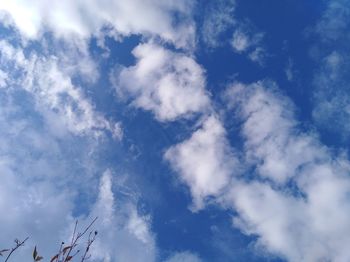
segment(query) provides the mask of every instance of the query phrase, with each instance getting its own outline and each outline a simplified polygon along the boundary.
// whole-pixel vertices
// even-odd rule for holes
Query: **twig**
[[[66,256],[64,257],[63,255],[63,262],[69,261],[68,259],[70,256],[71,252],[76,245],[77,245],[77,241],[87,232],[96,221],[98,218],[97,216],[85,229],[82,233],[77,233],[76,237],[74,238],[76,231],[77,222],[74,230],[73,235],[71,246]],[[78,250],[77,253],[79,252]]]
[[[97,231],[95,231],[93,236],[91,239],[91,236],[92,232],[89,233],[89,235],[86,249],[85,250],[84,255],[82,257],[81,262],[86,261],[84,260],[90,258],[88,257],[87,256],[87,255],[89,251],[90,247],[95,240],[96,239]]]
[[[16,246],[13,248],[11,250],[7,257],[6,256],[5,262],[7,262],[10,257],[13,253],[15,251],[20,247],[24,245],[24,243],[30,238],[28,237],[22,241],[20,241],[17,239],[15,240]]]

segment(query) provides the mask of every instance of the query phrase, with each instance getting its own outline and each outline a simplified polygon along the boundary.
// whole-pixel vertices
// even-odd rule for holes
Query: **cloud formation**
[[[224,93],[231,111],[243,121],[241,130],[244,146],[240,158],[246,168],[237,169],[237,157],[225,139],[225,131],[216,117],[211,117],[187,140],[172,147],[165,153],[165,157],[182,180],[190,189],[194,204],[194,211],[203,208],[206,201],[216,202],[224,208],[230,208],[237,213],[233,218],[233,225],[238,228],[245,234],[257,236],[256,248],[283,257],[290,261],[317,261],[321,260],[344,261],[350,259],[350,254],[345,244],[349,241],[350,224],[347,218],[350,208],[348,196],[350,192],[350,180],[348,176],[350,169],[350,161],[342,155],[337,155],[320,143],[315,133],[302,131],[294,115],[293,104],[277,91],[275,84],[271,82],[259,82],[251,85],[235,83]],[[245,174],[243,170],[256,170],[251,174]]]
[[[313,28],[309,30],[309,34],[316,39],[310,51],[312,57],[317,65],[313,79],[314,92],[313,103],[313,117],[318,127],[334,134],[346,141],[349,139],[348,133],[350,129],[348,122],[350,112],[349,107],[350,97],[348,93],[350,79],[348,73],[350,67],[348,62],[350,58],[349,53],[350,49],[348,45],[350,38],[348,32],[350,25],[350,9],[348,1],[338,0],[327,1],[326,8],[321,17]]]
[[[239,54],[246,54],[250,60],[259,64],[262,65],[266,56],[266,52],[262,45],[262,42],[264,34],[258,31],[249,23],[245,23],[241,22],[236,27],[234,31],[232,36],[231,45],[234,51]]]
[[[201,36],[204,42],[208,47],[215,48],[221,46],[223,41],[223,35],[231,28],[236,24],[236,20],[234,14],[236,6],[236,0],[219,0],[214,2],[209,2],[209,4],[205,6],[205,12],[201,29]]]
[[[89,3],[82,1],[56,0],[49,3],[42,1],[35,2],[24,0],[5,0],[0,2],[0,10],[4,13],[0,16],[9,24],[14,23],[23,36],[33,39],[37,39],[41,37],[45,31],[53,32],[56,37],[61,38],[69,39],[73,37],[87,39],[94,35],[97,36],[104,30],[109,31],[111,35],[120,36],[127,36],[133,34],[141,34],[147,36],[156,36],[175,44],[176,46],[186,48],[193,47],[194,41],[194,34],[195,28],[191,17],[192,1],[185,1],[181,0],[175,2],[170,0],[160,1],[152,0],[142,1],[138,0],[126,1],[114,1],[110,0],[96,1],[89,1]],[[181,19],[177,20],[174,19],[174,13]]]
[[[192,58],[183,54],[170,51],[156,44],[148,43],[138,45],[133,51],[133,54],[137,60],[136,65],[122,68],[120,72],[112,73],[111,79],[119,96],[131,99],[131,104],[136,107],[153,112],[158,121],[170,121],[182,118],[188,118],[194,114],[207,111],[210,106],[210,100],[208,94],[205,89],[205,78],[203,68]]]
[[[94,261],[102,257],[107,261],[115,261],[115,250],[119,251],[118,257],[123,261],[130,259],[134,261],[154,261],[156,256],[155,242],[150,226],[150,217],[145,214],[141,215],[137,207],[138,199],[124,199],[116,203],[112,186],[112,174],[107,170],[101,177],[100,187],[95,185],[106,166],[100,160],[101,150],[104,146],[103,139],[109,134],[118,143],[122,135],[120,123],[107,120],[94,106],[81,86],[73,78],[79,76],[83,78],[88,75],[81,83],[88,84],[96,80],[92,73],[96,68],[87,63],[82,69],[79,64],[73,68],[65,55],[75,58],[82,51],[73,47],[63,55],[58,48],[51,52],[44,48],[39,51],[8,40],[0,40],[0,66],[4,85],[0,89],[0,166],[2,182],[0,186],[0,210],[7,210],[7,215],[0,218],[0,229],[2,233],[0,239],[0,247],[10,247],[15,236],[21,239],[30,236],[27,245],[16,252],[13,260],[26,261],[31,255],[33,246],[38,245],[40,254],[47,260],[56,253],[62,240],[70,239],[75,219],[79,219],[81,225],[88,224],[93,216],[99,216],[100,220],[96,225],[101,232],[94,251]],[[86,62],[90,59],[83,56],[80,59]],[[118,249],[113,245],[119,243]],[[97,194],[97,202],[93,202]]]
[[[207,198],[216,196],[220,194],[230,182],[230,176],[233,170],[238,167],[237,161],[226,137],[226,132],[217,116],[213,115],[203,121],[202,126],[192,134],[190,138],[180,143],[169,148],[164,155],[165,159],[170,162],[173,169],[180,174],[180,179],[190,187],[191,192],[193,199],[193,210],[198,210],[204,207]]]
[[[248,165],[252,164],[251,159],[254,159],[253,165],[256,169],[256,175],[266,177],[270,179],[261,181],[257,179],[245,181],[237,180],[232,184],[231,192],[223,197],[225,203],[235,209],[238,213],[234,220],[234,224],[247,234],[258,236],[257,245],[275,254],[286,258],[290,261],[317,261],[321,260],[344,261],[349,260],[350,254],[344,244],[349,241],[350,224],[346,218],[350,207],[350,202],[347,196],[350,191],[350,179],[348,178],[350,162],[341,155],[335,155],[328,149],[320,143],[314,134],[301,131],[295,118],[290,102],[270,88],[265,87],[268,83],[260,83],[248,86],[241,85],[233,85],[230,89],[231,94],[230,101],[239,101],[236,105],[244,122],[242,130],[245,142],[245,153]]]
[[[108,169],[101,178],[98,198],[92,209],[91,213],[89,217],[99,216],[96,226],[99,231],[99,237],[96,241],[96,245],[92,252],[92,258],[97,261],[113,261],[117,262],[130,261],[146,261],[148,262],[155,261],[157,254],[154,236],[150,229],[150,222],[148,216],[144,216],[140,215],[134,203],[130,203],[120,202],[116,199],[112,190],[112,174]]]
[[[94,109],[93,105],[85,95],[83,90],[79,87],[73,84],[72,77],[69,65],[63,62],[61,58],[53,55],[45,57],[38,54],[34,51],[28,55],[24,55],[24,51],[29,51],[18,47],[14,47],[9,41],[0,40],[0,55],[1,67],[8,70],[12,69],[12,75],[6,77],[8,83],[7,88],[19,87],[32,94],[35,100],[37,109],[47,121],[51,129],[59,135],[63,135],[67,131],[78,135],[82,135],[88,133],[98,136],[105,131],[110,132],[113,137],[118,140],[122,138],[122,131],[119,123],[110,122]],[[80,74],[78,66],[74,73]]]

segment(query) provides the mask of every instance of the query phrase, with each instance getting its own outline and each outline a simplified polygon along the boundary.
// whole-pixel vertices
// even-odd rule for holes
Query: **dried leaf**
[[[60,254],[56,254],[55,256],[51,258],[50,262],[52,262],[58,259],[59,255]]]
[[[2,252],[3,253],[4,253],[10,250],[8,249],[2,249],[4,250],[0,250],[0,256],[3,256]]]
[[[36,247],[36,245],[33,252],[33,259],[35,260],[38,254]]]
[[[39,261],[43,259],[43,257],[42,256],[38,256],[35,260],[35,261]]]
[[[73,257],[74,256],[68,256],[65,261],[67,261],[67,262],[71,260]]]
[[[72,248],[72,246],[67,246],[63,248],[63,254],[64,256],[66,252]]]

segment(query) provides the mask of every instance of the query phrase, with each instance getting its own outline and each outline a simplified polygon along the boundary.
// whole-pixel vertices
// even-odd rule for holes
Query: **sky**
[[[36,245],[40,254],[47,260],[56,253],[61,242],[70,240],[76,219],[81,231],[95,216],[99,217],[93,227],[100,232],[91,249],[90,261],[131,262],[292,261],[350,261],[350,160],[349,156],[350,112],[350,0],[217,0],[213,1],[197,0],[75,0],[0,0],[0,249],[11,247],[14,239],[30,238],[12,257],[12,261],[27,261]]]

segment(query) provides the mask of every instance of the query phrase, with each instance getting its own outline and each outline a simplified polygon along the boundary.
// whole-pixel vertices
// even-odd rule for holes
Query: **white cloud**
[[[197,255],[187,251],[183,252],[180,252],[176,253],[166,260],[165,262],[200,262],[202,261]]]
[[[248,23],[240,23],[235,30],[232,37],[231,44],[232,47],[235,52],[241,54],[246,54],[250,60],[259,64],[262,65],[264,61],[266,55],[266,51],[262,46],[262,42],[264,34],[256,30],[253,26]]]
[[[230,182],[230,176],[233,170],[239,166],[226,138],[226,132],[219,119],[215,116],[209,116],[203,123],[201,128],[194,132],[190,138],[177,145],[170,147],[166,152],[164,156],[167,161],[169,161],[173,169],[178,172],[182,181],[187,184],[190,188],[194,203],[193,209],[196,210],[203,208],[207,198],[219,195]]]
[[[256,63],[262,66],[263,64],[264,66],[264,61],[266,57],[266,52],[264,48],[260,47],[256,47],[255,49],[248,54],[248,57],[251,61]]]
[[[319,160],[323,160],[327,158],[325,151],[313,137],[311,134],[298,134],[297,122],[295,121],[292,109],[293,105],[289,100],[282,96],[272,92],[266,91],[264,85],[267,84],[262,82],[248,86],[239,83],[233,84],[226,92],[226,96],[231,106],[241,106],[240,113],[245,121],[242,127],[242,135],[246,139],[245,146],[245,153],[249,162],[256,164],[260,175],[271,179],[278,183],[287,183],[288,179],[295,176],[299,169],[311,162]],[[273,89],[274,83],[266,83]]]
[[[10,81],[12,88],[19,86],[34,96],[36,102],[37,110],[40,111],[52,130],[59,136],[63,135],[68,131],[80,135],[89,133],[98,136],[105,131],[109,131],[117,139],[122,139],[121,124],[111,122],[105,119],[100,113],[96,111],[93,105],[85,95],[81,88],[72,83],[72,76],[77,73],[84,75],[77,66],[74,73],[69,65],[65,63],[63,58],[53,55],[45,56],[41,56],[34,52],[29,55],[25,56],[22,48],[17,48],[6,41],[0,40],[0,55],[1,67],[6,68],[7,72],[12,71],[12,74],[7,76],[7,81]]]
[[[73,221],[72,211],[74,207],[75,191],[70,191],[70,187],[76,180],[85,185],[86,181],[73,171],[75,171],[74,159],[79,159],[80,163],[84,166],[84,156],[67,151],[65,143],[60,144],[42,125],[36,115],[31,111],[31,107],[27,105],[27,97],[17,90],[8,89],[0,92],[0,171],[1,175],[0,196],[0,209],[7,214],[0,216],[0,247],[4,248],[12,246],[14,238],[23,239],[27,236],[31,237],[25,247],[16,252],[13,259],[17,261],[25,261],[31,257],[32,249],[37,244],[40,248],[40,253],[46,257],[54,254],[63,238],[62,233]],[[85,148],[82,142],[79,147]],[[71,174],[75,174],[73,180]],[[17,100],[16,96],[22,98]]]
[[[233,48],[235,51],[240,53],[241,52],[246,51],[246,50],[251,44],[247,34],[246,34],[240,30],[236,30],[233,35],[232,41],[231,44]]]
[[[89,38],[93,35],[98,36],[102,29],[109,28],[112,34],[116,34],[116,36],[125,36],[133,34],[141,34],[147,36],[158,36],[167,41],[171,42],[180,47],[193,47],[194,41],[194,33],[195,29],[191,17],[192,1],[175,1],[167,0],[163,1],[151,0],[144,1],[140,0],[124,1],[119,0],[85,1],[54,0],[49,2],[41,1],[34,2],[26,0],[4,0],[0,2],[0,10],[8,14],[6,19],[4,14],[1,15],[5,22],[12,20],[22,34],[26,37],[33,39],[41,37],[45,31],[52,31],[56,37],[68,39],[72,37],[85,38]],[[175,21],[174,14],[181,18],[179,21]]]
[[[81,88],[72,83],[72,75],[76,73],[80,75],[84,74],[67,68],[61,58],[53,55],[41,56],[37,52],[26,50],[2,40],[0,44],[0,66],[8,75],[6,79],[6,89],[0,89],[0,172],[2,176],[2,182],[0,186],[0,210],[7,212],[6,216],[0,216],[0,248],[11,247],[14,238],[30,237],[26,245],[15,253],[13,259],[17,261],[25,261],[30,258],[34,245],[38,246],[40,254],[47,260],[56,253],[62,240],[69,240],[74,219],[79,219],[81,226],[91,221],[80,213],[87,214],[92,207],[90,217],[96,216],[100,217],[96,226],[100,233],[96,245],[93,249],[98,259],[101,254],[107,259],[109,253],[111,261],[154,261],[156,254],[155,240],[151,231],[149,216],[141,215],[136,206],[137,200],[124,199],[116,203],[112,188],[111,174],[107,172],[101,178],[98,201],[94,205],[84,194],[89,191],[89,199],[96,195],[95,178],[105,167],[96,159],[100,158],[102,142],[93,138],[108,131],[119,140],[122,135],[121,124],[107,121],[94,107]]]
[[[228,44],[230,44],[234,52],[246,55],[251,61],[260,65],[263,65],[266,57],[266,51],[262,44],[264,33],[258,31],[248,19],[238,19],[235,14],[236,8],[236,0],[219,0],[214,2],[206,3],[204,9],[203,20],[201,28],[201,37],[206,46],[212,48],[216,48]],[[232,34],[232,39],[227,38],[226,34]]]
[[[136,65],[122,69],[119,73],[112,73],[111,80],[114,84],[119,96],[126,98],[131,98],[133,106],[153,112],[159,121],[171,121],[183,117],[187,118],[196,113],[208,110],[210,102],[207,92],[205,90],[205,83],[204,70],[190,57],[179,53],[175,53],[155,44],[148,43],[146,44],[141,44],[134,49],[133,53],[137,60]]]
[[[334,42],[344,38],[348,38],[348,36],[343,34],[347,29],[349,25],[349,20],[348,22],[349,15],[348,10],[349,12],[349,8],[347,0],[334,0],[327,2],[326,7],[322,16],[319,20],[314,29],[321,37],[323,42],[334,43]]]
[[[204,42],[208,46],[214,48],[219,46],[223,43],[222,38],[225,33],[232,27],[236,24],[236,20],[234,16],[234,13],[236,5],[235,0],[219,0],[212,2],[208,2],[206,3],[204,15],[203,14],[204,19],[201,32],[202,38]]]
[[[156,251],[155,240],[150,228],[150,219],[148,215],[141,215],[136,206],[139,199],[125,197],[117,202],[112,189],[112,173],[108,170],[102,175],[99,186],[95,186],[96,176],[105,167],[95,159],[101,153],[99,148],[86,137],[78,139],[71,135],[67,135],[58,139],[54,133],[47,129],[45,122],[35,110],[34,105],[27,101],[30,96],[21,89],[8,89],[0,92],[0,169],[1,176],[0,191],[0,210],[6,210],[6,215],[0,216],[0,248],[6,248],[11,246],[15,237],[23,239],[27,236],[31,237],[26,245],[13,255],[13,261],[27,261],[31,256],[35,244],[39,247],[39,254],[48,259],[56,253],[60,243],[70,239],[75,219],[79,219],[80,228],[89,223],[94,215],[99,217],[95,227],[99,232],[97,240],[92,249],[97,260],[102,256],[108,261],[108,253],[111,261],[155,261]],[[92,199],[98,194],[96,203],[81,196],[82,192],[87,192]],[[86,217],[80,213],[88,214],[91,208],[90,214]],[[21,99],[15,98],[21,95]]]
[[[58,139],[38,121],[37,117],[30,107],[34,105],[26,105],[24,95],[21,101],[13,100],[19,93],[13,94],[10,89],[7,96],[0,95],[1,102],[0,115],[0,168],[2,183],[0,183],[0,210],[6,210],[6,216],[0,216],[0,248],[10,247],[16,237],[22,239],[27,236],[31,237],[25,247],[18,250],[12,259],[16,261],[25,261],[30,258],[34,245],[38,246],[40,254],[47,259],[54,255],[62,240],[67,241],[70,237],[72,227],[75,219],[80,219],[80,226],[89,223],[90,219],[75,215],[77,209],[81,209],[81,200],[78,192],[88,191],[91,198],[96,194],[95,179],[90,176],[101,168],[89,151],[98,149],[93,145],[86,146],[82,141],[76,141],[69,136]],[[91,248],[95,252],[103,248],[102,254],[111,254],[111,261],[126,261],[122,258],[129,258],[133,261],[154,261],[155,251],[154,240],[149,227],[150,222],[148,216],[141,216],[136,209],[133,197],[129,203],[126,198],[116,203],[112,188],[112,173],[107,170],[101,178],[98,197],[89,217],[99,216],[96,228],[99,232],[97,243],[101,243]],[[72,152],[72,146],[78,148],[78,152]],[[138,222],[136,226],[130,227],[129,224],[135,224],[134,220]],[[88,208],[92,203],[84,203]],[[116,256],[116,249],[121,254]]]
[[[40,254],[47,260],[56,253],[62,240],[69,239],[75,219],[79,219],[81,225],[89,223],[91,218],[98,215],[99,219],[95,226],[100,233],[92,249],[94,261],[135,261],[155,261],[157,254],[155,239],[150,227],[151,223],[150,216],[141,213],[137,208],[138,199],[125,197],[121,200],[117,201],[112,190],[112,176],[110,172],[106,172],[101,179],[97,201],[94,205],[91,200],[96,194],[96,174],[106,167],[99,161],[104,139],[96,139],[109,133],[116,141],[122,139],[123,133],[122,123],[109,120],[96,109],[82,85],[89,87],[97,82],[99,76],[98,67],[92,59],[85,41],[77,39],[63,41],[40,35],[48,28],[60,37],[67,37],[70,33],[84,37],[83,33],[72,29],[51,27],[50,22],[38,22],[34,37],[40,37],[39,41],[32,42],[36,48],[11,39],[14,35],[0,41],[0,86],[6,88],[0,88],[0,170],[3,182],[0,186],[0,210],[8,210],[8,215],[0,217],[0,248],[11,247],[14,237],[22,238],[30,236],[26,246],[18,251],[12,258],[17,261],[25,261],[30,258],[34,245],[38,246]],[[26,3],[35,9],[44,3]],[[26,28],[18,28],[25,33]],[[19,1],[8,4],[17,5]],[[22,12],[31,12],[28,8]],[[90,214],[86,217],[80,213]]]
[[[47,257],[53,254],[57,249],[57,244],[60,243],[61,237],[60,233],[64,230],[66,226],[72,223],[71,211],[72,207],[71,194],[64,190],[58,190],[52,182],[48,181],[42,181],[34,183],[24,176],[15,172],[15,167],[16,163],[8,163],[13,160],[1,157],[0,162],[1,178],[2,182],[0,186],[0,208],[3,214],[0,218],[0,228],[1,232],[0,241],[1,248],[7,248],[13,246],[13,241],[16,237],[22,240],[29,235],[30,239],[26,246],[14,254],[13,260],[18,261],[26,261],[30,256],[34,243],[41,247],[40,252]]]
[[[92,250],[92,258],[97,261],[113,261],[117,262],[130,261],[143,261],[148,262],[155,261],[157,251],[153,234],[150,229],[150,224],[149,217],[140,215],[132,202],[128,203],[120,203],[116,200],[112,191],[112,176],[111,172],[107,170],[103,175],[100,182],[99,196],[97,201],[91,212],[90,217],[99,216],[99,220],[97,220],[96,227],[99,232],[96,244]]]
[[[350,257],[346,244],[350,239],[350,224],[347,218],[350,210],[350,180],[347,176],[350,172],[350,161],[344,156],[335,154],[319,142],[316,134],[302,131],[293,113],[293,105],[289,100],[278,93],[272,82],[260,82],[252,85],[234,84],[224,93],[229,105],[243,121],[242,134],[244,143],[243,160],[247,170],[255,170],[255,174],[251,174],[246,179],[242,176],[231,176],[237,173],[237,161],[225,139],[225,131],[220,123],[215,117],[211,117],[187,140],[170,148],[165,154],[173,169],[179,173],[181,180],[189,186],[196,210],[203,208],[206,198],[211,197],[225,208],[232,208],[237,212],[233,219],[233,226],[240,228],[244,234],[257,236],[256,245],[259,249],[287,259],[289,261],[318,261],[322,260],[347,261]]]
[[[313,117],[317,126],[346,141],[349,139],[349,135],[350,126],[347,120],[350,114],[350,96],[348,95],[349,85],[349,77],[348,72],[350,68],[349,64],[350,58],[349,54],[350,50],[348,43],[350,39],[348,32],[350,27],[350,8],[348,2],[343,0],[333,0],[327,2],[326,6],[321,18],[317,22],[315,26],[309,30],[310,38],[314,43],[310,51],[312,57],[317,65],[318,65],[314,71],[313,83],[314,91],[313,89],[314,96],[312,100],[314,108],[313,111]]]
[[[231,192],[221,196],[221,200],[225,207],[230,206],[236,210],[238,215],[234,217],[234,225],[242,230],[245,234],[258,236],[257,245],[261,248],[291,261],[318,261],[322,260],[341,261],[349,261],[350,253],[345,243],[350,241],[350,224],[347,218],[350,208],[350,201],[348,197],[350,192],[350,161],[341,155],[335,155],[319,142],[315,135],[301,131],[293,113],[293,107],[287,99],[277,93],[270,83],[266,82],[247,86],[240,84],[236,84],[231,87],[226,95],[231,104],[243,121],[242,134],[244,138],[247,165],[256,168],[257,175],[270,178],[264,182],[254,177],[246,181],[236,179],[231,183]],[[271,85],[268,90],[265,85]]]

